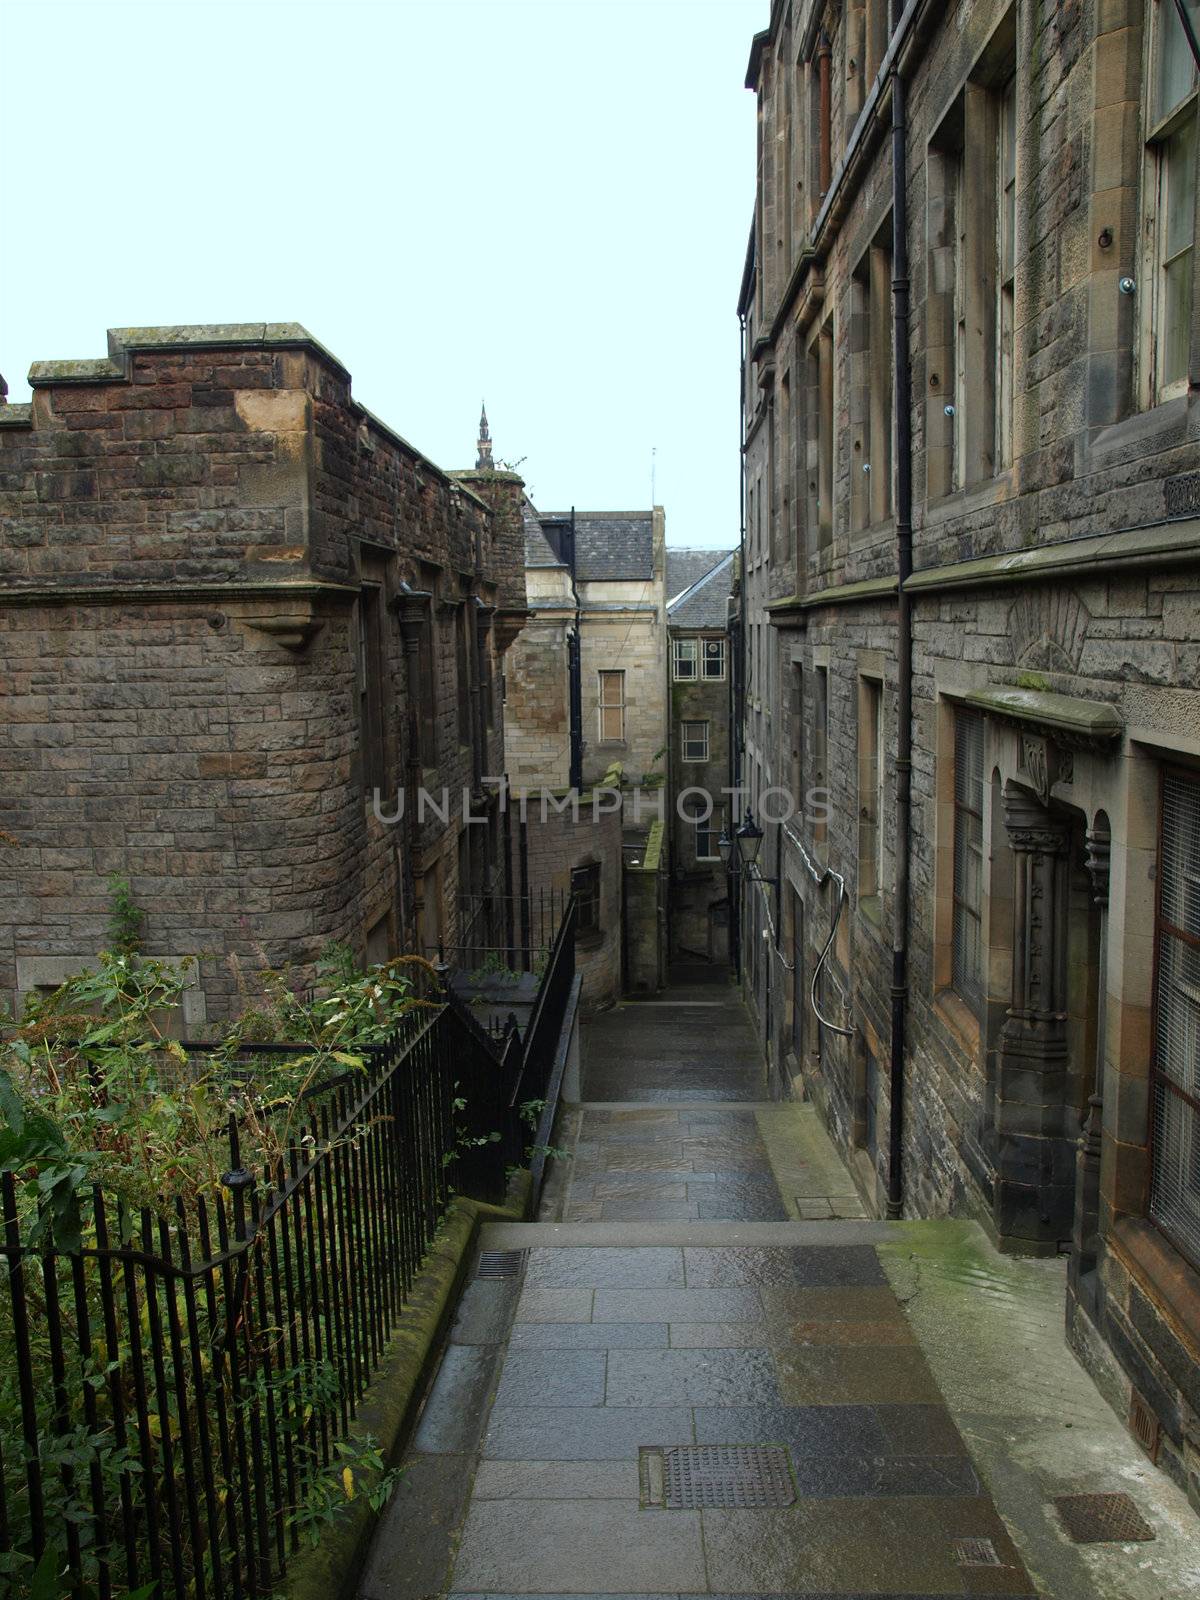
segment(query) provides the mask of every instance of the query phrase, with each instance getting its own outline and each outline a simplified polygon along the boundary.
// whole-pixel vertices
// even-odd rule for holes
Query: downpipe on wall
[[[912,600],[906,586],[912,570],[911,379],[909,348],[909,287],[907,237],[907,81],[895,63],[892,72],[893,258],[894,413],[896,421],[897,664],[896,830],[890,1021],[888,1219],[901,1218],[904,1205],[903,1161],[904,1069],[908,999],[908,949],[910,898],[912,729]],[[900,5],[894,5],[893,26],[898,25]]]

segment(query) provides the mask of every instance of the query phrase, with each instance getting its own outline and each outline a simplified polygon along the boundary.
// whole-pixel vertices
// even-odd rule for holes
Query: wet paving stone
[[[565,1288],[526,1288],[518,1302],[516,1317],[517,1322],[587,1322],[591,1320],[594,1290],[584,1287]],[[643,1320],[633,1318],[622,1320]]]
[[[621,1200],[602,1200],[601,1205],[601,1221],[658,1221],[662,1222],[700,1220],[703,1214],[697,1203],[684,1200],[661,1200],[637,1201],[625,1199]]]
[[[768,1344],[768,1325],[762,1321],[711,1323],[672,1323],[669,1327],[669,1342],[672,1348],[689,1349],[714,1349],[765,1348]]]
[[[873,1248],[868,1245],[852,1245],[835,1248],[727,1249],[690,1247],[684,1252],[688,1287],[751,1284],[774,1287],[792,1284],[801,1287],[872,1287],[886,1285],[886,1279]]]
[[[532,1287],[551,1287],[585,1286],[591,1288],[684,1287],[683,1249],[672,1247],[615,1248],[584,1247],[580,1248],[540,1248],[529,1251],[525,1282]]]
[[[966,1454],[966,1447],[946,1406],[940,1402],[935,1404],[880,1404],[875,1408],[889,1448],[898,1454],[926,1454],[933,1455]]]
[[[475,1449],[481,1436],[488,1403],[500,1364],[502,1346],[447,1345],[412,1443],[412,1450],[419,1454],[464,1454]]]
[[[475,1481],[474,1494],[477,1499],[618,1499],[628,1501],[638,1498],[640,1489],[638,1463],[632,1459],[623,1461],[566,1462],[562,1461],[481,1461]]]
[[[416,1600],[442,1592],[448,1577],[455,1531],[463,1518],[471,1493],[471,1480],[474,1456],[427,1455],[410,1457],[374,1540],[357,1589],[358,1600]],[[414,1529],[419,1529],[419,1537],[413,1537]]]
[[[593,1199],[602,1204],[681,1204],[695,1198],[689,1194],[687,1185],[682,1174],[676,1179],[668,1175],[661,1175],[672,1180],[645,1184],[638,1182],[636,1178],[622,1178],[615,1182],[604,1180],[593,1183],[590,1193]]]
[[[960,1455],[936,1456],[835,1456],[809,1455],[796,1457],[792,1463],[794,1477],[800,1497],[847,1496],[979,1495],[980,1484],[968,1458]]]
[[[604,1351],[555,1349],[546,1351],[510,1350],[504,1363],[496,1398],[497,1406],[524,1406],[528,1405],[586,1407],[604,1405],[605,1395],[606,1355]]]
[[[779,1347],[813,1345],[861,1345],[878,1347],[900,1345],[914,1345],[916,1341],[912,1328],[907,1322],[898,1319],[893,1321],[846,1321],[818,1320],[794,1322],[781,1329],[773,1330],[772,1343]]]
[[[509,1345],[510,1350],[664,1348],[668,1345],[668,1325],[664,1323],[603,1324],[589,1323],[519,1323],[514,1325]]]
[[[822,1321],[907,1321],[890,1287],[858,1287],[850,1291],[842,1289],[763,1286],[759,1291],[765,1314],[770,1322],[783,1326],[793,1322]]]
[[[503,1341],[520,1292],[520,1283],[515,1280],[472,1280],[468,1284],[459,1302],[449,1336],[449,1341],[454,1344],[481,1345]]]
[[[840,1403],[844,1404],[907,1403],[936,1403],[941,1395],[920,1349],[893,1346],[881,1349],[865,1346],[807,1346],[802,1349],[776,1350],[781,1397],[788,1404]]]
[[[871,1456],[889,1453],[887,1436],[874,1408],[866,1406],[832,1405],[800,1406],[779,1405],[747,1407],[697,1407],[694,1413],[697,1444],[713,1445],[758,1443],[784,1445],[795,1460],[805,1456],[842,1457],[849,1455]]]
[[[502,1460],[636,1460],[641,1446],[693,1443],[692,1411],[681,1407],[615,1408],[557,1407],[495,1407],[492,1411],[483,1446],[484,1458]]]
[[[500,1589],[539,1593],[572,1584],[580,1589],[652,1592],[668,1589],[702,1590],[706,1584],[699,1513],[642,1509],[636,1500],[476,1501],[468,1514],[454,1571],[455,1588],[491,1593]]]
[[[788,1511],[706,1511],[702,1513],[709,1582],[716,1588],[780,1593],[826,1589],[836,1591],[962,1593],[966,1574],[955,1560],[954,1539],[965,1536],[993,1538],[1004,1566],[988,1571],[988,1593],[1027,1594],[1030,1584],[991,1504],[983,1497],[955,1496],[805,1498]],[[966,1591],[976,1590],[972,1573]]]
[[[780,1400],[776,1371],[769,1351],[752,1349],[617,1350],[610,1353],[606,1402],[609,1407],[693,1405],[719,1406],[770,1405]]]
[[[595,1291],[595,1302],[592,1320],[598,1322],[664,1321],[668,1322],[733,1321],[761,1317],[762,1307],[757,1290],[744,1287],[669,1289],[599,1289]]]
[[[698,1190],[694,1202],[698,1218],[707,1221],[786,1221],[788,1214],[781,1200],[766,1190],[732,1192],[723,1185],[715,1185],[710,1196]]]

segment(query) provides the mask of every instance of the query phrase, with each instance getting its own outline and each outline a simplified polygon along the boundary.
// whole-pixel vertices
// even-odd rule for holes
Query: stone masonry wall
[[[950,986],[955,710],[967,696],[1065,696],[1079,717],[1110,706],[1121,730],[1112,741],[1062,738],[1071,758],[1050,790],[1049,809],[1068,834],[1069,1048],[1053,1136],[1062,1170],[1042,1174],[1033,1145],[1026,1187],[1053,1207],[1069,1187],[1096,1051],[1096,923],[1082,857],[1085,828],[1112,833],[1097,1287],[1072,1302],[1072,1337],[1121,1409],[1137,1388],[1163,1426],[1161,1461],[1199,1502],[1196,1405],[1200,1352],[1184,1330],[1200,1316],[1200,1273],[1148,1223],[1149,1111],[1158,786],[1163,765],[1200,765],[1200,349],[1193,331],[1188,392],[1155,405],[1147,384],[1147,174],[1144,52],[1151,5],[973,3],[925,9],[908,72],[908,225],[914,550],[913,802],[903,1185],[908,1215],[968,1212],[993,1229],[1037,1231],[1044,1218],[1017,1215],[1007,1199],[1026,1146],[999,1122],[1003,1033],[1013,992],[1012,859],[998,797],[1006,784],[1028,793],[1025,738],[1046,729],[998,712],[984,716],[985,1006],[976,1018]],[[846,875],[849,903],[833,954],[824,1007],[857,1030],[846,1044],[804,1017],[802,1074],[877,1207],[886,1198],[896,717],[895,528],[891,515],[862,526],[863,289],[869,249],[890,248],[891,152],[887,113],[859,128],[856,161],[839,175],[853,123],[836,110],[848,63],[833,26],[833,205],[815,233],[809,110],[790,72],[820,5],[814,7],[773,7],[770,35],[750,63],[761,106],[757,264],[747,292],[746,485],[747,782],[756,791],[801,768],[810,783],[818,738],[815,679],[828,673],[828,827],[792,823],[780,837],[781,872],[804,907],[804,944],[792,952],[808,977],[828,927],[829,891],[814,887],[800,851]],[[955,428],[972,428],[982,382],[955,409],[954,366],[942,332],[962,236],[995,237],[988,160],[978,133],[1014,71],[1017,126],[1012,455],[959,488],[949,484]],[[865,907],[858,892],[859,678],[883,678],[883,894]],[[773,1062],[790,1061],[793,980],[780,961],[747,959],[754,1007]],[[823,541],[813,520],[822,428],[814,336],[832,329],[832,529]],[[937,165],[969,118],[957,227],[941,231]],[[783,216],[779,164],[792,140],[795,218]],[[747,901],[743,936],[755,938],[757,909]],[[797,729],[793,706],[798,670],[804,684]],[[869,1105],[878,1144],[866,1151]]]
[[[444,599],[457,602],[471,587],[500,614],[517,581],[500,571],[489,509],[362,410],[350,395],[348,374],[300,328],[262,324],[229,329],[118,330],[107,361],[38,364],[32,405],[0,411],[0,664],[12,734],[0,755],[0,825],[5,831],[5,903],[0,921],[0,991],[26,987],[17,965],[47,957],[88,959],[103,941],[108,874],[129,877],[152,954],[205,953],[201,977],[211,1013],[227,1010],[237,981],[228,958],[253,967],[266,957],[306,966],[330,937],[357,944],[383,919],[386,948],[401,949],[412,921],[414,857],[442,850],[452,868],[458,824],[380,824],[365,793],[356,665],[359,580],[379,582],[384,794],[406,781],[411,740],[407,668],[399,629],[386,607],[402,578],[419,583],[422,562],[443,572]],[[439,773],[454,791],[471,780],[471,750],[458,742],[453,633],[438,619]],[[504,771],[498,661],[494,663],[496,709],[482,768]],[[454,917],[455,872],[446,872],[447,919]]]

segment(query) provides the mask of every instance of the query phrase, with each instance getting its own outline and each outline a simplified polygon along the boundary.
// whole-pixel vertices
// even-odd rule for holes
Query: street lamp
[[[738,858],[749,880],[771,887],[779,894],[779,878],[763,874],[757,864],[758,858],[764,835],[762,828],[755,822],[751,808],[747,808],[744,820],[735,832]]]
[[[718,842],[718,849],[721,861],[728,869],[731,865],[731,854],[733,847],[733,843],[727,828],[724,824]]]
[[[752,811],[748,808],[742,824],[738,828],[735,833],[740,861],[748,870],[755,867],[764,835],[762,828],[755,823]]]

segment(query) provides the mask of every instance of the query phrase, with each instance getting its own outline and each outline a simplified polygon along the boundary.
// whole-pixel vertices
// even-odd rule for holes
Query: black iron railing
[[[97,1188],[89,1197],[82,1247],[65,1250],[25,1244],[36,1203],[8,1171],[0,1179],[0,1592],[26,1593],[35,1568],[59,1574],[47,1592],[107,1598],[146,1588],[155,1600],[269,1596],[302,1538],[354,1491],[354,1461],[345,1439],[452,1193],[501,1199],[510,1169],[522,1163],[532,1135],[520,1107],[546,1094],[575,967],[572,907],[552,943],[530,1026],[496,1042],[454,998],[366,1054],[366,1063],[302,1103],[268,1170],[243,1169],[236,1120],[227,1127],[229,1169],[220,1190],[134,1214]]]
[[[442,958],[466,972],[543,972],[572,898],[569,891],[546,889],[509,897],[501,894],[471,895],[459,897],[457,931],[453,941],[424,951],[431,959]]]

